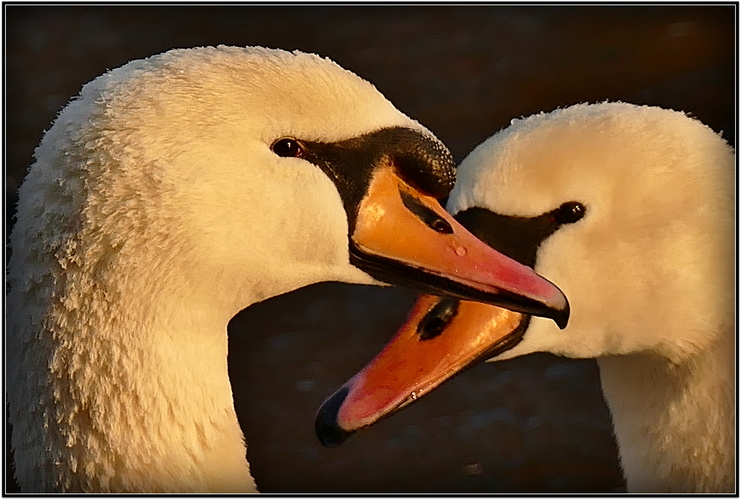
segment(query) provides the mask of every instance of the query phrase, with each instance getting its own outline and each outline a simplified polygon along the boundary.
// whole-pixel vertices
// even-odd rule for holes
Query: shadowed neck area
[[[687,359],[680,364],[674,364],[656,354],[643,353],[620,356],[606,356],[598,359],[602,388],[613,418],[622,464],[628,479],[628,492],[649,492],[734,491],[735,458],[732,444],[735,440],[734,425],[734,348],[726,342],[718,342],[713,347]]]

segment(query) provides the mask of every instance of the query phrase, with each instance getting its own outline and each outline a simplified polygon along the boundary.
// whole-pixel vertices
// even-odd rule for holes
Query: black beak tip
[[[341,444],[345,441],[352,435],[354,431],[348,431],[339,426],[337,419],[338,412],[347,396],[349,392],[349,388],[343,387],[327,399],[321,406],[317,413],[315,420],[315,429],[317,437],[323,446],[328,447],[335,447]]]
[[[559,328],[562,330],[566,328],[568,324],[570,316],[570,306],[568,301],[566,301],[565,307],[559,310],[554,314],[553,319]]]

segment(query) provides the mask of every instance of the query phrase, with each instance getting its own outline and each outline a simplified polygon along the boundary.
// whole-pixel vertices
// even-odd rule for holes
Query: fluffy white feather
[[[8,274],[7,384],[17,479],[24,491],[255,492],[245,455],[246,448],[235,414],[227,371],[227,321],[251,303],[321,280],[373,283],[370,277],[348,263],[347,220],[336,187],[318,168],[294,158],[279,158],[270,151],[270,142],[284,135],[331,142],[393,125],[426,130],[397,110],[373,86],[326,59],[307,54],[264,49],[219,47],[172,51],[122,66],[94,80],[63,110],[35,152],[36,160],[22,186]]]
[[[494,359],[509,358],[533,352],[549,352],[574,358],[598,358],[604,394],[613,416],[618,445],[630,492],[732,492],[735,486],[735,265],[734,152],[721,137],[698,121],[676,111],[620,103],[583,104],[518,120],[477,147],[461,164],[457,183],[447,205],[452,214],[477,205],[505,215],[532,216],[547,212],[565,202],[578,201],[586,205],[586,216],[575,224],[561,228],[539,248],[536,271],[559,285],[569,298],[572,312],[569,326],[562,332],[550,321],[535,317],[520,344]]]

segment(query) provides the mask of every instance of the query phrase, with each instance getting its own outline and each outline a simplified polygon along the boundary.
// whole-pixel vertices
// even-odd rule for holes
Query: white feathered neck
[[[20,190],[17,224],[11,237],[13,255],[9,268],[7,381],[17,476],[23,491],[130,491],[159,492],[254,491],[228,380],[226,324],[231,317],[249,304],[317,281],[330,280],[369,283],[372,279],[348,263],[347,222],[336,187],[320,170],[296,159],[275,157],[269,142],[286,135],[331,142],[392,125],[425,130],[398,111],[371,85],[327,60],[311,55],[270,50],[220,47],[174,51],[132,63],[93,80],[61,113],[35,153],[37,159]]]
[[[735,459],[736,406],[735,401],[735,347],[731,330],[720,341],[681,364],[670,363],[654,354],[638,354],[598,358],[602,388],[613,418],[621,462],[630,492],[734,492],[736,466]]]
[[[576,358],[598,357],[605,397],[613,415],[616,434],[629,491],[734,491],[735,464],[734,267],[734,153],[724,140],[698,121],[674,111],[622,103],[606,103],[594,105],[580,105],[518,120],[480,145],[462,163],[448,206],[452,214],[477,205],[505,215],[534,216],[547,212],[566,202],[577,201],[586,205],[586,217],[572,225],[562,227],[541,245],[535,270],[560,286],[570,300],[572,315],[564,332],[535,317],[522,342],[496,359],[504,359],[533,352],[548,352]]]

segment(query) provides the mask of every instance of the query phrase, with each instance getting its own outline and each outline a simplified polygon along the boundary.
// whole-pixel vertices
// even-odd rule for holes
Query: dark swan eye
[[[303,156],[304,151],[301,145],[297,140],[289,138],[284,138],[276,141],[271,147],[272,151],[279,156],[284,157],[299,157]]]
[[[587,208],[582,204],[578,202],[568,202],[561,205],[555,212],[554,216],[556,221],[560,224],[568,224],[576,222],[584,217]]]

